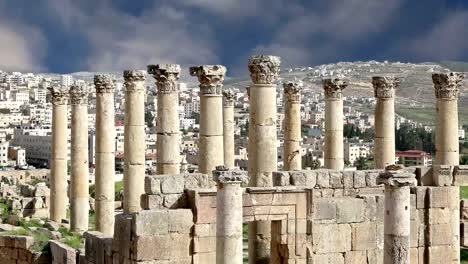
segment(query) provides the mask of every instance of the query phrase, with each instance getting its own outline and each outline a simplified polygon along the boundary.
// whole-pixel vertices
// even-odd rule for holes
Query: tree
[[[460,157],[460,165],[468,165],[468,155],[464,155]]]
[[[150,111],[146,111],[145,114],[145,122],[148,127],[151,128],[154,126],[154,116]]]
[[[364,157],[360,157],[354,162],[354,166],[358,169],[356,170],[367,170],[371,169],[371,166],[369,164],[369,159]]]
[[[313,159],[310,163],[310,166],[312,170],[316,170],[320,168],[321,166],[321,164],[320,160],[316,159],[314,161]]]
[[[402,151],[411,150],[413,149],[422,150],[429,153],[434,153],[435,151],[434,137],[434,133],[426,131],[424,128],[413,128],[408,124],[404,124],[397,130],[395,134],[396,144],[396,149]]]

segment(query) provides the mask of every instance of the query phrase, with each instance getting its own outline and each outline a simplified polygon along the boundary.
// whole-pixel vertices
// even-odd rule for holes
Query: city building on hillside
[[[69,75],[61,75],[60,78],[61,85],[66,86],[71,86],[73,83],[73,76]]]
[[[406,167],[413,166],[417,166],[421,165],[426,166],[432,165],[432,158],[431,154],[425,152],[420,150],[408,150],[406,151],[397,151],[396,154],[397,163],[402,164]]]
[[[345,161],[349,161],[352,165],[359,157],[365,158],[369,156],[371,150],[370,149],[368,145],[361,143],[357,143],[345,142],[344,147],[344,157]]]

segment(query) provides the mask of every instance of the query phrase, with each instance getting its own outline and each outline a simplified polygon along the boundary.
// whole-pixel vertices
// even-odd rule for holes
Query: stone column
[[[67,90],[62,88],[54,87],[50,89],[53,109],[52,118],[52,135],[51,158],[50,167],[51,171],[50,186],[51,190],[50,199],[50,219],[59,223],[64,219],[66,219],[68,201],[67,192],[68,157],[68,121],[67,110],[69,94]]]
[[[96,230],[105,234],[112,235],[114,230],[114,212],[115,190],[115,118],[114,96],[115,82],[109,75],[94,75],[94,83],[96,90],[96,137],[95,158],[96,162],[95,171],[95,180],[96,192],[95,199],[96,221]]]
[[[224,165],[231,169],[235,167],[235,148],[234,127],[235,122],[234,117],[234,113],[235,95],[233,91],[224,91],[223,94],[223,138],[224,160]]]
[[[222,99],[222,90],[224,78],[227,69],[221,65],[205,65],[190,68],[190,75],[197,76],[200,83],[200,118],[199,149],[198,153],[199,161],[199,172],[207,174],[212,172],[217,166],[224,164],[223,137],[223,122]]]
[[[434,165],[459,165],[459,148],[458,125],[458,96],[461,83],[464,77],[464,73],[436,73],[432,75],[435,91],[435,95],[437,99],[436,106],[437,115],[435,141],[436,154]]]
[[[243,212],[242,214],[243,198],[243,190],[240,183],[247,181],[247,175],[243,172],[230,170],[224,166],[218,166],[213,172],[215,181],[217,182],[217,196],[216,219],[216,264],[243,264],[243,248],[242,244],[243,240],[242,234]]]
[[[70,89],[71,119],[71,182],[70,195],[71,199],[70,222],[70,230],[74,232],[84,232],[88,230],[89,208],[89,182],[88,141],[88,88],[85,86],[79,86],[73,85]]]
[[[386,77],[376,76],[372,78],[372,82],[376,99],[375,118],[375,136],[374,157],[376,169],[383,169],[387,166],[395,163],[395,117],[394,102],[395,90],[398,86],[400,82],[400,79],[395,77]]]
[[[179,85],[178,83],[180,71],[180,66],[176,64],[164,64],[160,65],[148,65],[148,73],[153,75],[156,81],[157,91],[157,119],[156,123],[157,139],[157,174],[179,174],[181,162],[180,149],[180,126],[178,109],[179,103]]]
[[[284,170],[289,171],[298,170],[302,170],[301,143],[302,139],[301,134],[301,90],[303,85],[301,81],[292,81],[283,83],[284,92],[285,112],[284,147]]]
[[[342,90],[347,87],[348,83],[339,79],[323,79],[323,86],[325,94],[325,134],[324,157],[324,167],[327,169],[340,170],[344,170],[344,155],[343,132],[343,124],[344,126],[343,117],[343,94]]]
[[[385,202],[384,225],[384,264],[410,264],[410,258],[410,187],[415,186],[416,182],[415,175],[401,170],[397,166],[393,165],[391,169],[387,167],[386,171],[380,174],[376,183],[385,185]]]
[[[280,58],[275,56],[270,56],[260,55],[251,57],[248,65],[252,82],[253,82],[249,89],[250,109],[249,140],[249,166],[250,186],[264,187],[273,185],[272,178],[272,173],[277,170],[277,136],[276,125],[277,117],[276,94],[276,83],[279,77],[280,63]],[[249,263],[269,263],[270,259],[271,227],[271,222],[267,221],[258,221],[249,224]]]
[[[146,89],[145,85],[146,75],[145,71],[127,70],[124,73],[125,97],[125,123],[124,146],[124,213],[131,213],[141,211],[140,201],[140,197],[144,192],[145,164],[145,158],[146,144],[145,137],[144,102]]]

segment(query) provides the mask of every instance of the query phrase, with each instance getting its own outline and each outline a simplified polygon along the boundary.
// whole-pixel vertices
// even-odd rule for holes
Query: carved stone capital
[[[155,79],[158,93],[162,93],[166,94],[171,93],[179,93],[179,86],[178,82],[180,75],[181,70],[180,65],[176,64],[160,64],[158,65],[148,65],[147,68],[148,73],[153,75]]]
[[[448,100],[453,99],[458,99],[459,91],[461,83],[464,78],[464,73],[452,72],[450,73],[436,73],[432,74],[432,78],[435,90],[435,95],[437,99],[444,99]]]
[[[131,92],[136,91],[145,91],[145,85],[142,85],[143,81],[144,83],[146,79],[146,72],[142,70],[125,70],[123,76],[124,74],[124,85],[127,91]]]
[[[231,90],[225,90],[227,91],[223,91],[223,105],[226,107],[233,107],[235,102],[236,96],[236,94]]]
[[[87,87],[88,86],[80,85],[72,85],[70,88],[70,104],[73,105],[86,105],[88,102],[88,97],[89,91]]]
[[[68,103],[69,95],[69,91],[66,89],[62,87],[51,87],[47,89],[50,91],[51,95],[51,100],[53,105],[67,105]]]
[[[250,72],[251,79],[254,84],[274,84],[278,80],[280,69],[280,64],[281,62],[280,57],[275,56],[261,55],[255,55],[250,58],[248,63],[248,67]]]
[[[334,79],[324,79],[322,82],[325,93],[325,97],[331,99],[339,99],[343,98],[343,95],[342,90],[346,88],[348,86],[348,82],[336,78]]]
[[[115,87],[115,80],[109,75],[108,75],[99,74],[94,76],[94,82],[95,88],[97,93],[114,93]]]
[[[284,91],[284,94],[288,102],[293,103],[297,103],[296,104],[301,102],[301,91],[303,87],[303,84],[301,80],[295,80],[291,81],[285,82],[283,84]]]
[[[248,177],[247,172],[239,170],[231,170],[228,168],[224,166],[217,166],[215,170],[213,170],[213,178],[217,183],[228,184],[236,184],[247,183],[248,181]]]
[[[222,96],[222,91],[223,83],[226,72],[226,67],[219,65],[205,65],[199,66],[190,67],[190,72],[191,76],[195,76],[198,77],[200,90],[201,95],[217,95]]]
[[[374,90],[374,94],[376,98],[381,98],[388,99],[393,98],[395,93],[395,89],[398,88],[401,81],[401,79],[397,77],[379,76],[376,76],[372,77],[372,83]]]
[[[384,172],[380,173],[376,180],[377,184],[383,184],[387,187],[395,188],[409,186],[416,186],[417,182],[414,174],[404,170],[400,165],[390,165],[386,167]]]

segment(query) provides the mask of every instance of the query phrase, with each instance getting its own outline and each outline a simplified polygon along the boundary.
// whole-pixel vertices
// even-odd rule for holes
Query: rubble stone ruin
[[[67,197],[66,168],[67,161],[66,144],[68,96],[72,109],[71,229],[85,234],[86,250],[77,255],[61,251],[56,244],[51,245],[54,263],[105,264],[149,263],[156,264],[244,264],[243,225],[248,227],[248,263],[329,264],[396,264],[459,263],[459,247],[466,241],[464,223],[460,234],[460,211],[459,186],[468,185],[468,167],[458,165],[458,118],[457,101],[462,73],[437,73],[432,75],[437,102],[436,161],[433,166],[402,167],[395,165],[394,104],[395,92],[400,80],[392,76],[376,76],[371,80],[377,102],[375,110],[376,142],[374,153],[377,170],[364,171],[344,171],[343,148],[343,93],[348,84],[345,80],[332,78],[323,80],[326,109],[325,116],[325,169],[303,171],[300,160],[301,129],[300,112],[302,82],[288,79],[279,84],[280,57],[260,55],[251,57],[248,64],[252,83],[249,88],[250,122],[248,145],[248,172],[234,169],[234,93],[222,89],[226,68],[221,65],[206,65],[191,67],[190,74],[198,78],[201,97],[199,172],[180,174],[180,132],[177,112],[180,68],[177,64],[149,65],[147,71],[128,70],[124,72],[125,99],[124,212],[114,216],[114,131],[113,79],[106,75],[95,75],[97,99],[96,126],[96,231],[87,231],[87,179],[85,147],[86,122],[82,121],[87,112],[86,92],[80,87],[72,87],[69,92],[58,88],[51,89],[53,105],[53,135],[50,201],[48,192],[40,191],[43,186],[36,186],[28,198],[16,201],[17,207],[27,213],[28,206],[39,211],[49,207],[51,220],[60,221],[66,218]],[[158,99],[157,140],[158,157],[156,175],[145,175],[144,106],[146,73],[152,74],[156,82]],[[285,170],[279,172],[277,162],[276,94],[280,85],[285,95]],[[2,244],[0,249],[14,247]]]

